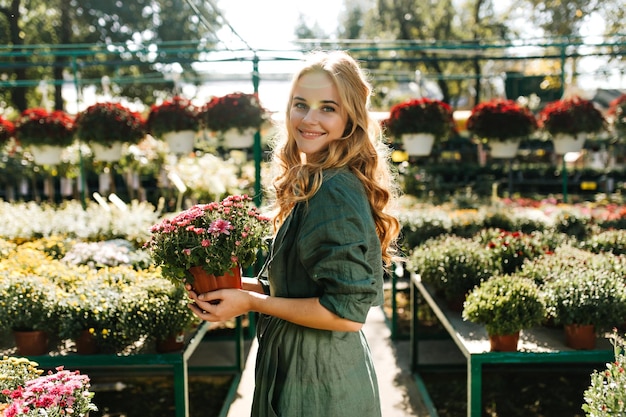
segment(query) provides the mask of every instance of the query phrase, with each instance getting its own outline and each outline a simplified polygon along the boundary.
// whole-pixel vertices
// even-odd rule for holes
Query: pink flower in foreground
[[[210,226],[208,230],[209,232],[210,233],[215,235],[222,234],[230,235],[230,230],[234,229],[230,222],[227,221],[222,219],[218,219],[214,221],[213,221]]]

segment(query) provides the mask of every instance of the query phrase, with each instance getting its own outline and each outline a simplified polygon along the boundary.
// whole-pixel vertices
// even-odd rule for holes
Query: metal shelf
[[[478,417],[482,416],[482,375],[484,365],[495,364],[513,364],[517,365],[557,363],[604,363],[614,360],[613,348],[607,338],[599,337],[597,341],[597,348],[593,350],[574,350],[565,345],[562,329],[539,327],[521,331],[518,352],[491,352],[488,336],[484,326],[462,320],[461,313],[448,310],[444,301],[435,296],[433,291],[422,283],[419,274],[411,274],[411,302],[412,314],[411,337],[411,371],[418,375],[420,371],[426,369],[427,365],[419,363],[418,346],[420,340],[417,328],[417,309],[418,297],[423,296],[446,330],[465,359],[467,368],[467,417]]]

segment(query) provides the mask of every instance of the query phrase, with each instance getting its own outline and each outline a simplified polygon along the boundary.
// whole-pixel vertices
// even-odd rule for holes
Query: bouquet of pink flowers
[[[149,249],[155,263],[161,267],[163,275],[177,283],[186,282],[193,283],[193,277],[189,270],[193,266],[201,266],[208,273],[219,277],[237,265],[244,268],[253,264],[266,236],[269,235],[270,219],[262,215],[248,195],[229,196],[220,202],[214,202],[207,204],[199,204],[181,212],[172,218],[166,218],[151,227],[152,236],[144,246]]]

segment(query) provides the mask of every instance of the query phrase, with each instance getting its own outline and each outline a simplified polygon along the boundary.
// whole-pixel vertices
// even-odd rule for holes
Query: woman
[[[395,186],[389,169],[387,147],[382,143],[377,123],[370,119],[367,111],[371,89],[362,71],[354,59],[344,52],[312,53],[294,78],[287,108],[286,132],[274,149],[274,166],[276,173],[273,183],[276,233],[266,265],[268,281],[245,277],[243,290],[230,289],[201,294],[190,293],[194,313],[206,321],[221,321],[253,311],[260,313],[257,326],[259,344],[252,415],[260,417],[316,417],[349,416],[372,417],[381,415],[377,381],[368,346],[361,329],[370,308],[383,302],[382,287],[384,268],[390,265],[399,228],[398,220],[385,212],[394,197]]]

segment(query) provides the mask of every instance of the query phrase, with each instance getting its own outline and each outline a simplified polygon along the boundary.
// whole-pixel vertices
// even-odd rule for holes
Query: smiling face
[[[290,129],[295,138],[299,150],[307,155],[316,153],[325,148],[329,142],[342,138],[346,127],[348,117],[342,105],[337,88],[329,75],[321,71],[314,71],[302,75],[297,81],[293,88],[289,113],[289,119]]]

